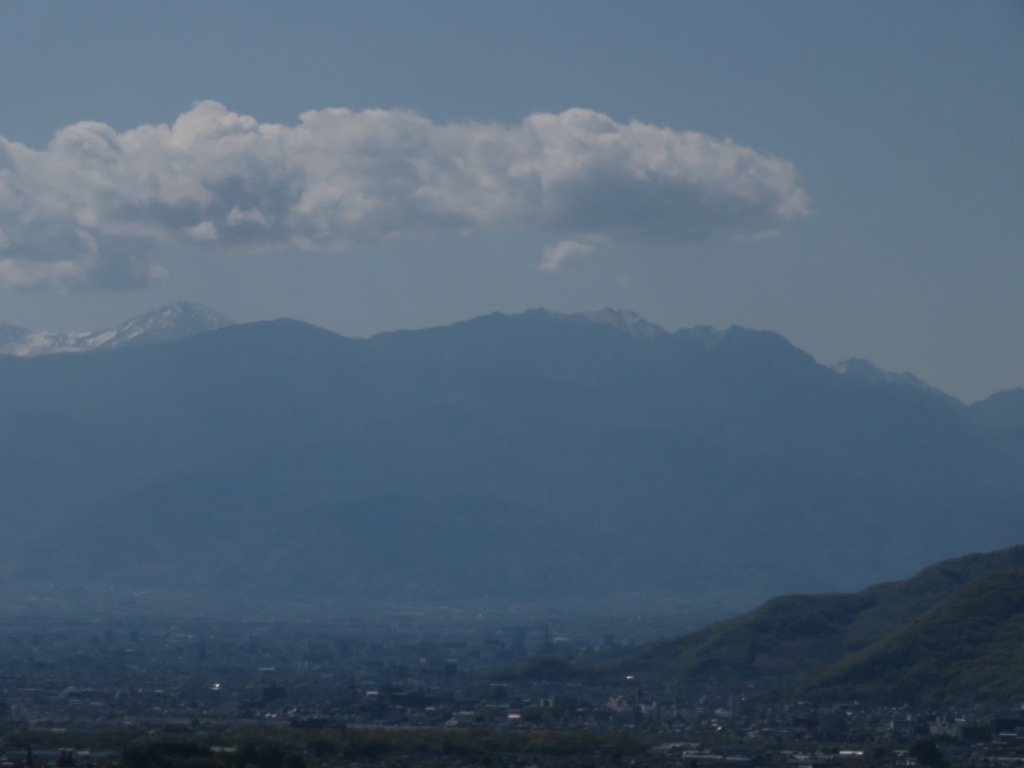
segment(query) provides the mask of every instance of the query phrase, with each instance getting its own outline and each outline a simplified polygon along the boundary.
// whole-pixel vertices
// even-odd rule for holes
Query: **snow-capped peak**
[[[665,330],[659,326],[648,321],[634,312],[627,310],[618,310],[609,308],[596,311],[583,313],[580,316],[596,324],[608,325],[634,336],[653,337],[668,334]]]
[[[867,383],[888,383],[906,385],[921,389],[927,389],[928,385],[909,372],[899,373],[882,370],[869,361],[861,358],[851,358],[831,365],[832,369],[839,373]]]
[[[859,358],[851,358],[831,365],[833,370],[843,375],[861,382],[874,385],[885,384],[894,385],[911,389],[950,401],[956,401],[953,397],[939,389],[928,384],[913,374],[908,372],[898,373],[884,370],[879,368],[869,361]]]
[[[27,356],[60,353],[84,352],[137,344],[155,343],[180,339],[206,331],[215,330],[233,324],[232,320],[209,308],[190,302],[177,302],[134,318],[112,328],[95,332],[84,331],[66,333],[30,330],[11,325],[0,325],[0,354]]]

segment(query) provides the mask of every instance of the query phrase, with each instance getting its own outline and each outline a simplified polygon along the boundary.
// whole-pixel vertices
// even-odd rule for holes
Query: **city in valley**
[[[629,636],[616,636],[611,623],[584,619],[558,623],[514,617],[488,617],[453,611],[433,615],[413,612],[335,621],[289,621],[6,619],[0,638],[0,732],[3,766],[195,765],[204,766],[462,765],[764,765],[821,766],[1006,765],[1024,760],[1024,711],[970,706],[947,708],[790,700],[755,685],[687,684],[688,680],[606,672],[667,628],[654,618],[616,622]]]

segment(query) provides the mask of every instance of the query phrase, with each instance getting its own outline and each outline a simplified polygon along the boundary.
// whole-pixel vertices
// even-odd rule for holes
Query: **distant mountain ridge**
[[[235,321],[215,310],[193,302],[181,301],[163,306],[110,328],[99,331],[55,332],[32,330],[6,323],[0,323],[0,354],[23,356],[92,351],[132,345],[178,340],[193,335],[234,325]],[[552,318],[561,317],[609,327],[633,336],[651,338],[671,335],[669,331],[629,310],[606,308],[597,311],[563,314],[541,309],[528,310],[522,314]],[[957,399],[910,373],[894,373],[880,369],[865,359],[851,358],[830,366],[838,373],[868,384],[902,386],[932,395],[950,404],[959,403]],[[675,332],[709,346],[719,344],[734,329],[718,330],[708,326],[696,326]],[[1016,390],[995,394],[989,400],[1002,403],[1016,396]],[[995,421],[995,417],[987,416],[986,422]],[[750,333],[747,329],[736,330]]]
[[[607,310],[588,316],[533,310],[516,315],[492,314],[443,327],[349,338],[293,320],[238,324],[160,344],[129,343],[100,354],[0,356],[0,570],[9,578],[150,588],[215,589],[281,597],[320,596],[371,601],[582,601],[734,611],[779,593],[848,590],[957,554],[1024,539],[1024,459],[1014,439],[927,391],[840,375],[774,333],[741,328],[665,331],[630,313]]]
[[[234,321],[210,308],[190,302],[179,302],[164,306],[108,329],[94,332],[52,332],[31,330],[8,324],[0,324],[0,354],[20,356],[32,356],[61,353],[76,353],[116,348],[124,346],[172,341],[207,331],[220,329],[232,325]]]

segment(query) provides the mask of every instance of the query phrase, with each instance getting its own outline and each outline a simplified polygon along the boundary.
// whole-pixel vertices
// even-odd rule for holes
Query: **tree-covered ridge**
[[[793,595],[774,598],[747,614],[711,625],[697,632],[650,646],[644,652],[613,664],[614,670],[666,675],[690,682],[728,682],[757,680],[782,686],[805,675],[814,675],[795,689],[801,695],[831,698],[882,692],[886,685],[872,682],[890,666],[906,666],[917,653],[915,642],[934,652],[937,666],[965,663],[961,683],[949,682],[951,688],[984,683],[984,690],[996,696],[1004,689],[988,680],[982,669],[993,663],[988,653],[1007,660],[1019,654],[1024,677],[1024,643],[1011,653],[1017,619],[1015,599],[1024,602],[1024,545],[989,553],[971,555],[934,564],[907,580],[883,583],[853,594]],[[893,686],[899,676],[898,698],[905,698],[912,685],[898,670],[891,673]],[[922,660],[923,666],[911,665],[924,685],[928,664]],[[920,693],[931,698],[933,693],[922,688]],[[923,636],[921,626],[928,627],[929,636]],[[895,647],[903,648],[904,657],[895,652]],[[1006,643],[994,645],[1001,637]]]
[[[1024,690],[1024,568],[979,576],[911,622],[862,650],[808,676],[796,688],[797,695],[819,699],[840,699],[853,698],[887,703],[902,702],[933,704],[976,701],[1017,702]]]

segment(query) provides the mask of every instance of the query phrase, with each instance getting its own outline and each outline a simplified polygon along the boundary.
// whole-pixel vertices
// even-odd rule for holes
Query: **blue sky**
[[[968,401],[1024,383],[1024,148],[1024,4],[1017,2],[518,2],[438,2],[117,2],[9,4],[0,37],[0,320],[45,330],[99,329],[176,299],[202,302],[242,321],[289,315],[350,335],[447,323],[492,311],[630,309],[666,327],[737,324],[778,331],[826,364],[857,355],[890,370],[908,370]]]

